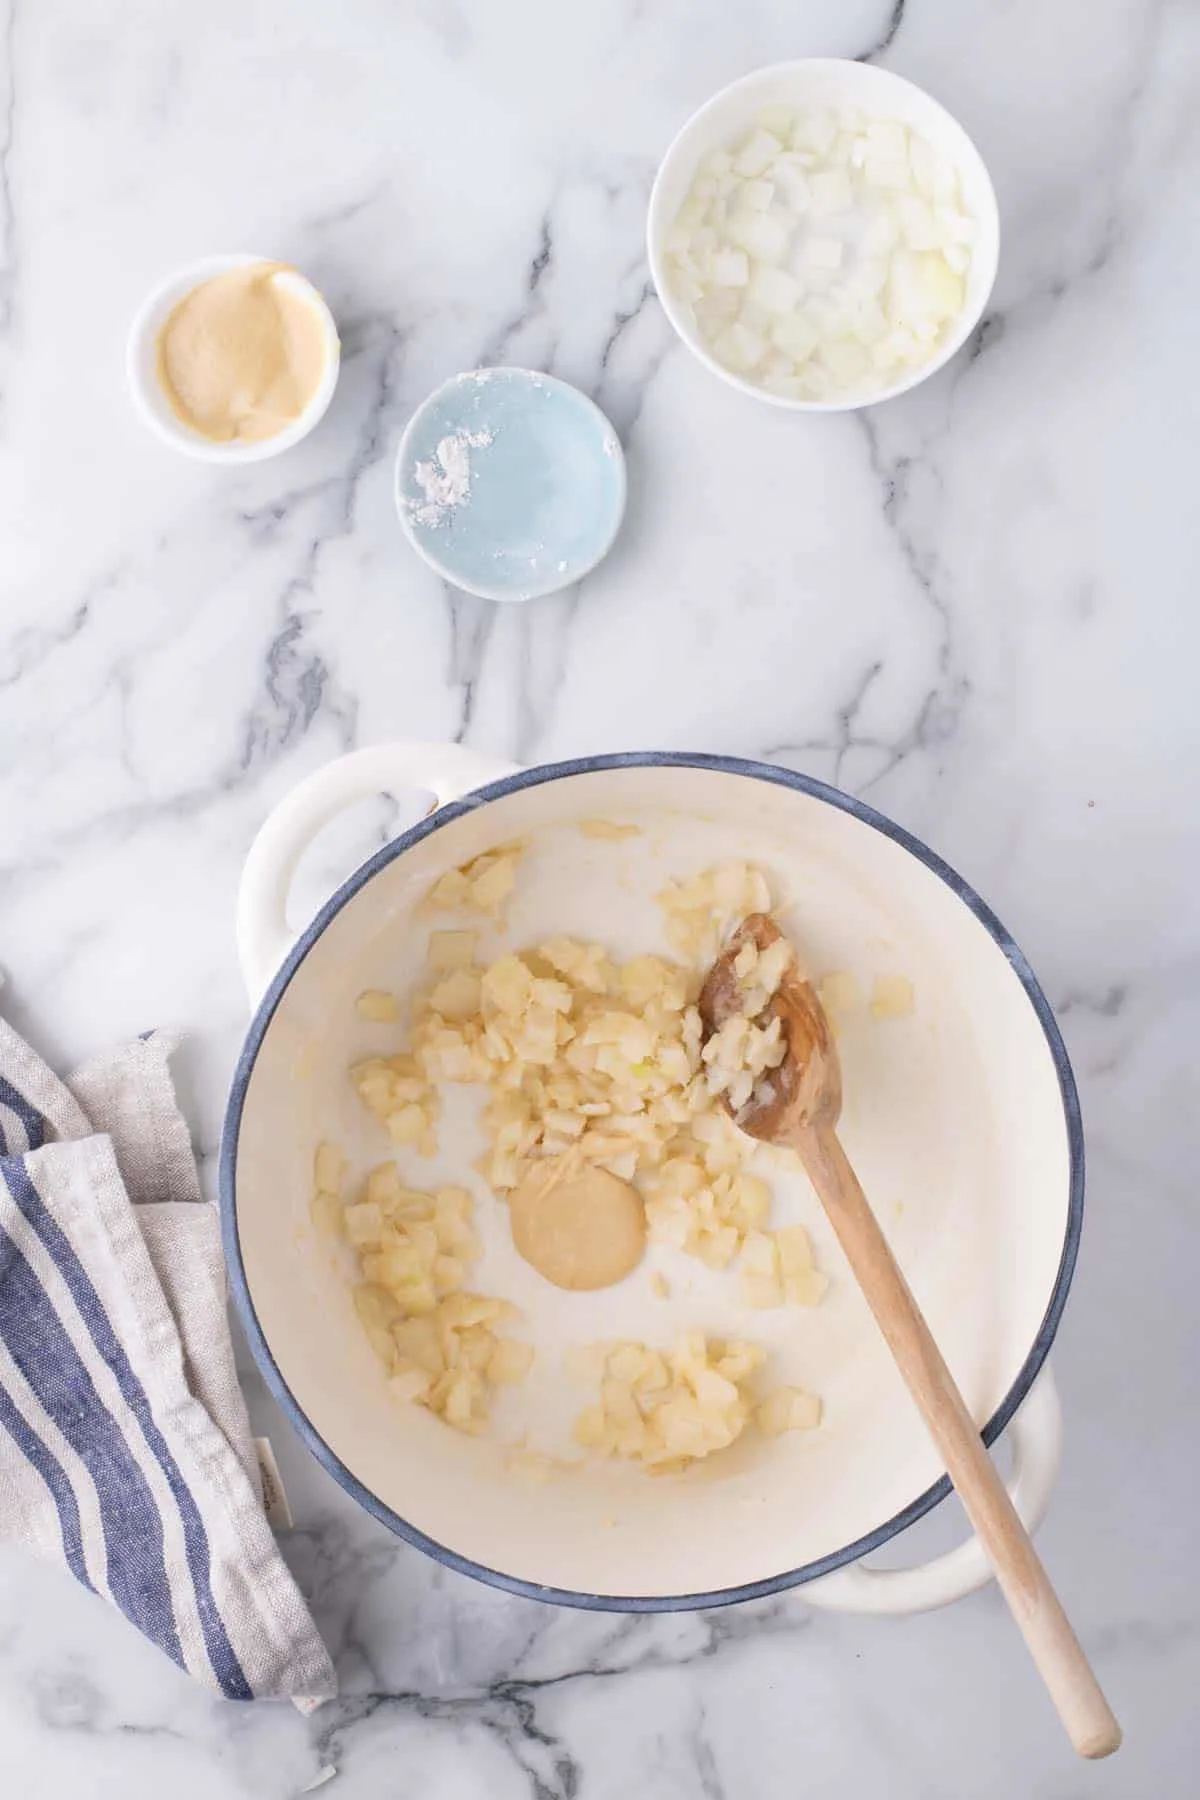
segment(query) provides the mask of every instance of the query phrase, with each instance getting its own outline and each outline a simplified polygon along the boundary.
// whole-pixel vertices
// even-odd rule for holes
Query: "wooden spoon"
[[[1075,1749],[1087,1758],[1101,1758],[1117,1750],[1123,1735],[964,1401],[895,1260],[836,1134],[843,1096],[840,1064],[826,1015],[817,994],[794,958],[767,1010],[782,1021],[788,1053],[757,1098],[735,1115],[738,1126],[756,1139],[797,1150],[857,1280],[989,1558],[1002,1591]],[[783,935],[767,915],[759,913],[747,918],[712,968],[701,990],[700,1009],[707,1036],[744,1009],[744,998],[732,961],[748,939],[762,952]]]

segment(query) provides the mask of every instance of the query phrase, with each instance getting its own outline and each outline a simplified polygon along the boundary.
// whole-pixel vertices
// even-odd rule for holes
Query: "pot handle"
[[[286,909],[289,888],[302,853],[324,825],[348,805],[381,793],[415,789],[432,791],[436,808],[514,772],[519,765],[483,756],[459,744],[389,743],[359,749],[320,767],[288,793],[266,818],[253,842],[242,873],[237,902],[236,937],[241,969],[252,1003],[256,1005],[297,935],[288,925]]]
[[[983,1587],[993,1575],[979,1539],[973,1536],[954,1549],[923,1564],[897,1570],[874,1569],[857,1561],[805,1585],[803,1595],[815,1606],[833,1611],[900,1615],[930,1610],[950,1603]],[[1020,1519],[1032,1533],[1046,1513],[1059,1471],[1062,1438],[1061,1406],[1048,1363],[1043,1369],[1006,1430],[1013,1450],[1013,1467],[1007,1485]]]

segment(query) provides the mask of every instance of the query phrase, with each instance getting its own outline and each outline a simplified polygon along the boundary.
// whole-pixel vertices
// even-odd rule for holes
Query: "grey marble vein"
[[[906,0],[894,0],[881,33],[868,49],[859,54],[856,60],[864,62],[873,62],[882,57],[892,47],[903,23],[906,7]]]

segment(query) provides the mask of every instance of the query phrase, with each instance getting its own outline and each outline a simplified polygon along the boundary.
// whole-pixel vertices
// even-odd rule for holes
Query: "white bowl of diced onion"
[[[686,122],[663,158],[652,192],[648,220],[649,266],[665,312],[684,343],[706,367],[740,390],[776,405],[803,411],[844,411],[892,398],[921,383],[960,349],[983,314],[996,276],[1000,224],[994,190],[983,159],[962,127],[937,101],[910,82],[872,65],[834,59],[806,59],[760,69],[720,91]]]

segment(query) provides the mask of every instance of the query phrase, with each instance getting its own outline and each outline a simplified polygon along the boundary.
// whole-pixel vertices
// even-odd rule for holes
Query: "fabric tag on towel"
[[[257,1457],[264,1513],[272,1529],[276,1531],[291,1531],[294,1527],[294,1522],[276,1459],[268,1438],[257,1437],[252,1440]]]

